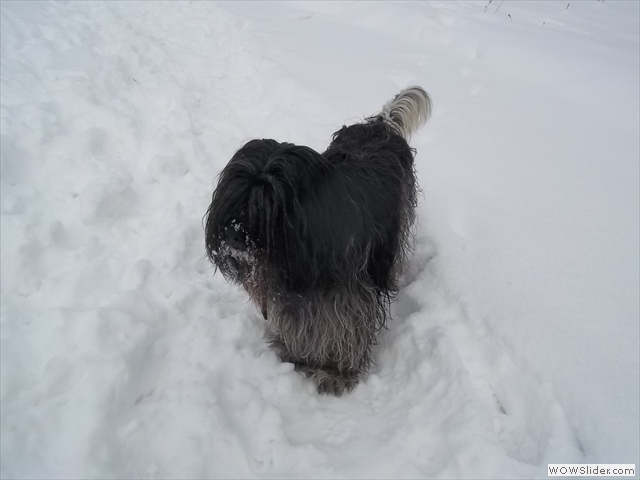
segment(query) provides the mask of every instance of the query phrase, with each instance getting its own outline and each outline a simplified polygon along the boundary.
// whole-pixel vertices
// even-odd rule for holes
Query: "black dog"
[[[315,379],[319,392],[339,395],[357,385],[359,375],[368,369],[377,332],[384,327],[389,316],[389,307],[397,292],[397,281],[403,261],[410,247],[417,188],[413,164],[414,152],[407,143],[408,136],[428,120],[431,110],[431,98],[421,87],[411,87],[404,90],[385,106],[380,114],[367,118],[364,123],[342,128],[334,134],[332,143],[322,155],[307,147],[267,139],[250,141],[237,152],[222,172],[206,216],[206,249],[209,258],[229,281],[241,284],[260,309],[268,324],[270,343],[282,358]]]

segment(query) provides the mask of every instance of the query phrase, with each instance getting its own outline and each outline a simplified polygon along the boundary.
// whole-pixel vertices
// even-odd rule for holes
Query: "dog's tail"
[[[418,130],[430,117],[432,110],[432,102],[428,93],[422,88],[418,86],[412,86],[404,89],[392,100],[383,106],[382,111],[379,115],[406,140],[409,141],[411,134]]]

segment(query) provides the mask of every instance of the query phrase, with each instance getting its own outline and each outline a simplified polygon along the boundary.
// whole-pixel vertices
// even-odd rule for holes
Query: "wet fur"
[[[314,379],[320,392],[338,395],[353,388],[372,362],[371,353],[378,332],[388,321],[390,304],[397,293],[397,283],[403,262],[411,247],[411,228],[414,222],[417,188],[413,163],[414,152],[405,139],[428,118],[431,108],[429,96],[418,86],[402,91],[377,114],[363,123],[341,128],[334,136],[329,147],[322,155],[309,148],[267,139],[250,141],[235,154],[222,172],[205,218],[205,241],[208,256],[229,281],[242,285],[261,311],[267,322],[270,344],[284,361],[295,363],[296,368]]]

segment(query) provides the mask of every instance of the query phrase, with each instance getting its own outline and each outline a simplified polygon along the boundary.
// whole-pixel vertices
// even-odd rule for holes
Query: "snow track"
[[[624,66],[637,52],[638,25],[624,19],[637,13],[637,5],[534,3],[484,11],[485,3],[360,3],[2,2],[2,414],[2,478],[123,478],[376,477],[517,478],[546,477],[546,463],[637,462],[637,317],[637,272],[616,267],[637,261],[637,207],[617,208],[637,198],[634,128],[638,107],[621,107],[625,94],[637,101],[637,74],[620,67],[618,91],[604,91],[603,116],[615,110],[622,118],[609,130],[602,126],[601,139],[619,147],[615,175],[606,161],[589,165],[604,181],[588,194],[608,200],[590,213],[608,219],[608,237],[620,251],[607,257],[615,274],[596,272],[616,287],[619,308],[605,327],[577,307],[572,310],[539,285],[554,277],[535,263],[548,254],[561,264],[570,250],[529,250],[523,225],[537,221],[538,210],[520,201],[519,188],[537,193],[537,166],[523,161],[518,167],[498,162],[519,147],[523,128],[541,128],[533,136],[563,142],[541,120],[556,118],[545,111],[561,99],[569,122],[577,122],[592,101],[551,89],[544,73],[529,76],[527,68],[559,68],[562,58],[540,54],[558,45],[568,59],[583,43],[608,59],[607,42],[619,45],[612,61]],[[314,385],[278,359],[264,342],[264,322],[243,292],[228,283],[206,263],[201,219],[209,203],[215,177],[241,143],[256,136],[303,144],[322,150],[341,123],[359,121],[409,84],[421,84],[434,96],[434,118],[415,138],[417,168],[425,194],[416,241],[389,329],[381,333],[374,369],[352,393],[339,399],[316,395]],[[579,204],[592,177],[580,177],[571,185],[575,169],[562,164],[560,180],[551,179],[545,191],[556,199],[564,180],[569,193],[550,222],[560,230],[569,217],[567,239],[582,228]],[[577,335],[579,345],[567,350],[564,366],[547,363],[564,353],[561,346],[548,347],[524,325],[533,323],[558,336],[564,327]],[[494,131],[499,116],[513,118],[509,100],[532,110],[532,122],[507,132]],[[593,373],[600,390],[590,402],[588,385],[565,392],[561,382]],[[566,142],[567,162],[578,165],[585,148]],[[556,328],[541,304],[557,307],[563,316]],[[605,344],[592,371],[592,335]],[[591,244],[581,243],[575,253],[593,259]],[[573,321],[582,313],[588,336],[581,336]],[[579,87],[586,96],[609,77]],[[486,266],[502,262],[514,266],[497,272]],[[518,282],[517,275],[530,270],[541,274]],[[574,81],[570,71],[552,79]],[[609,400],[618,406],[607,413],[603,407]],[[536,295],[518,297],[530,285]],[[530,183],[510,186],[523,175]],[[522,38],[515,48],[502,41]]]

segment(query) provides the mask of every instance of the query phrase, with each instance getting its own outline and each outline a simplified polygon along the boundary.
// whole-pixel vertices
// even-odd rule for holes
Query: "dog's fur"
[[[431,115],[430,96],[421,87],[411,87],[402,91],[377,114],[358,124],[340,128],[329,147],[322,155],[307,147],[266,139],[250,141],[235,154],[221,173],[205,218],[206,249],[209,258],[229,281],[243,285],[267,321],[270,344],[282,358],[315,379],[319,392],[338,395],[356,386],[359,375],[368,370],[377,333],[389,319],[389,307],[398,290],[397,283],[402,263],[411,247],[411,227],[414,221],[417,190],[413,164],[414,152],[406,141]]]

